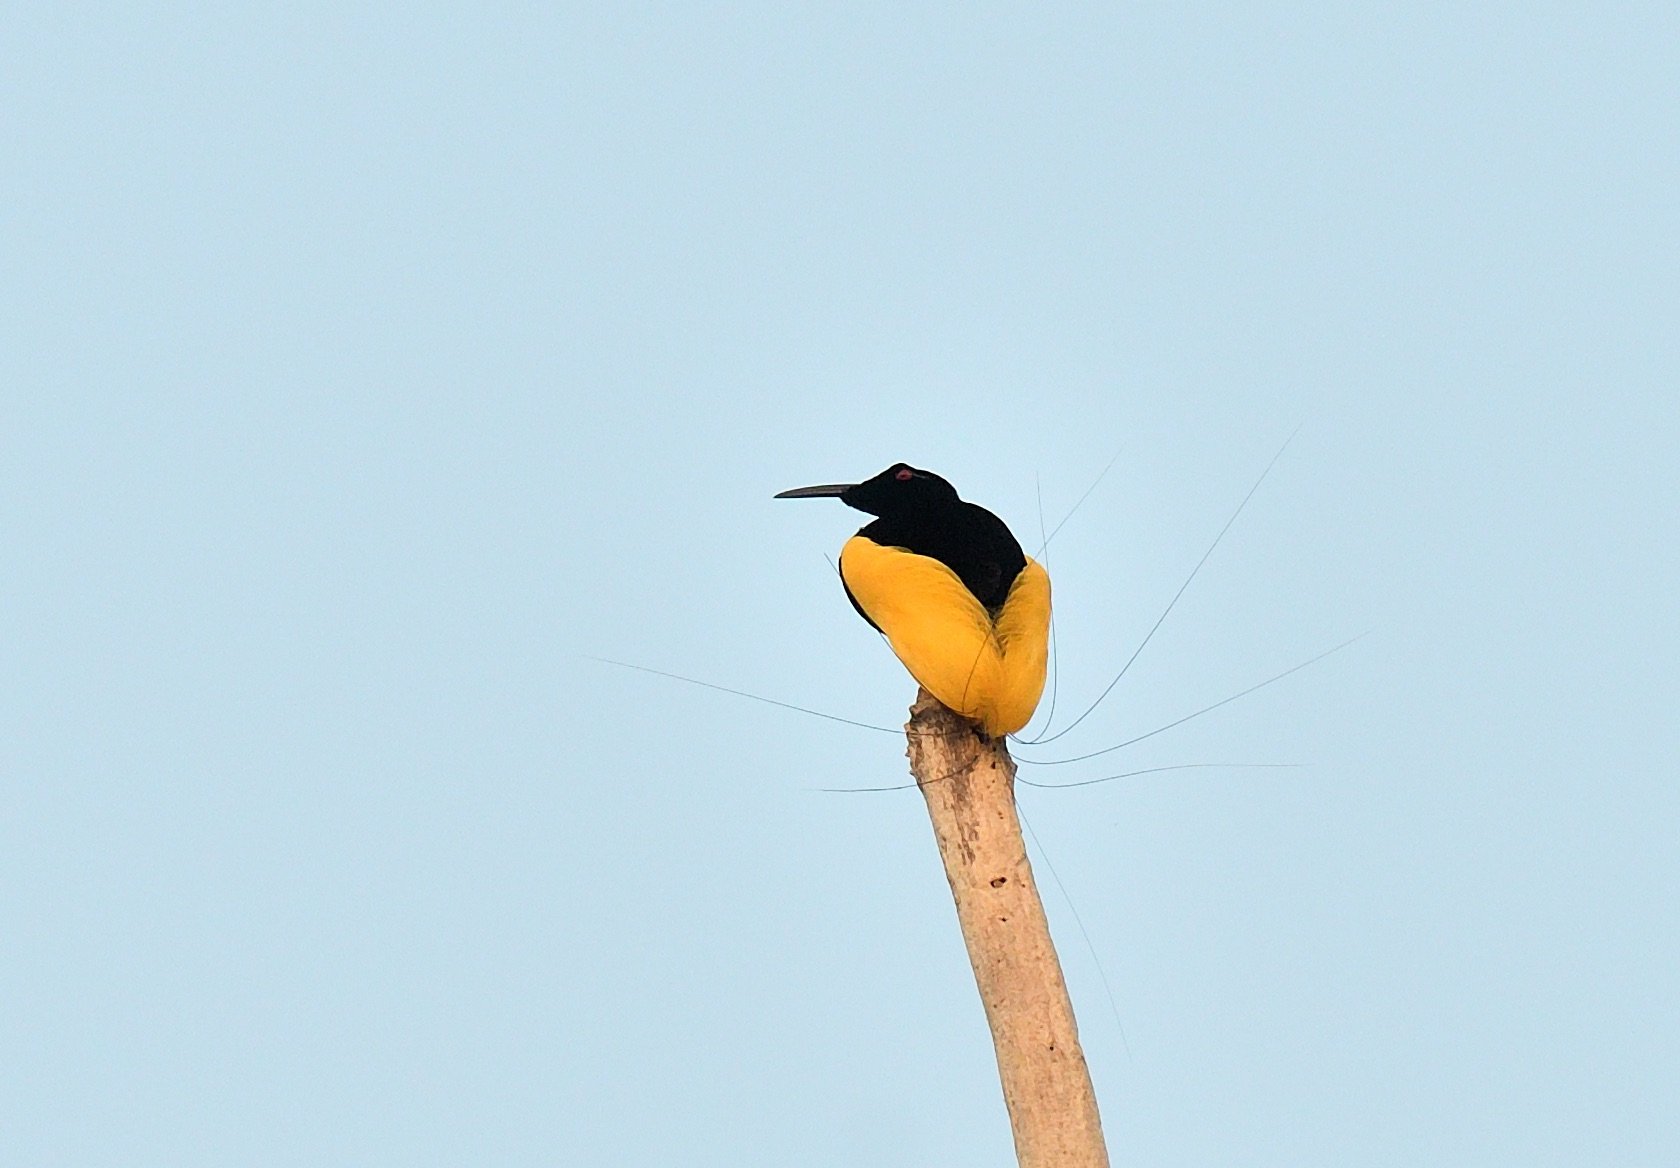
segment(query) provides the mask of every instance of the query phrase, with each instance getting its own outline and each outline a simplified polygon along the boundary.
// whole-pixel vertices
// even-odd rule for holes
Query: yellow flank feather
[[[1045,685],[1050,614],[1050,583],[1044,569],[1029,557],[995,620],[949,567],[937,560],[854,535],[842,548],[839,571],[851,595],[886,636],[892,649],[914,678],[947,707],[979,723],[989,736],[997,737],[1020,730],[1031,719]]]

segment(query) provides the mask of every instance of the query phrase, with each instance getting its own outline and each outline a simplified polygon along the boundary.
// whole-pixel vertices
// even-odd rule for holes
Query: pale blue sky
[[[1183,771],[1021,800],[1083,920],[1116,1002],[1040,862],[1117,1165],[1645,1165],[1680,1162],[1680,807],[1676,744],[1680,25],[1671,5],[1297,6],[294,6],[25,4],[0,40],[0,383],[4,383],[0,587],[0,1158],[21,1168],[249,1165],[1010,1165],[990,1046],[918,796],[821,794],[901,780],[903,741],[588,661],[610,655],[891,727],[914,687],[846,603],[825,560],[863,519],[836,503],[771,501],[777,489],[867,475],[900,458],[939,471],[1036,545],[1038,486],[1053,524],[1116,452],[1120,461],[1050,548],[1061,647],[1059,724],[1112,677],[1288,433],[1301,433],[1124,682],[1091,719],[1038,757],[1098,748],[1161,725],[1369,628],[1358,645],[1253,696],[1103,761],[1025,772],[1038,780],[1199,761],[1304,762],[1298,771]]]

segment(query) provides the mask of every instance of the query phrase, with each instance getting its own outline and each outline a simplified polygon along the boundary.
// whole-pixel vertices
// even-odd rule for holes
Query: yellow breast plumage
[[[1043,568],[1029,557],[1010,587],[1004,603],[995,615],[982,606],[952,569],[939,560],[896,547],[884,547],[861,535],[848,539],[839,558],[842,578],[853,600],[881,632],[913,678],[949,708],[979,723],[988,735],[996,737],[1018,731],[1031,719],[1045,685],[1050,611],[1050,582]]]

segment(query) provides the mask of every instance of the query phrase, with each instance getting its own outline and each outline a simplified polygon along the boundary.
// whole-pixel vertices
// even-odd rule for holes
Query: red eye
[[[906,468],[896,472],[895,477],[897,481],[904,482],[911,480],[913,477],[913,473],[910,469]]]

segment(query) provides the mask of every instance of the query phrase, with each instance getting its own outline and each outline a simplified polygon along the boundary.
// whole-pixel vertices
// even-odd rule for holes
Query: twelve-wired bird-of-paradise
[[[1045,686],[1051,605],[1049,575],[1025,553],[1005,524],[990,511],[961,499],[952,485],[936,474],[900,463],[861,483],[813,486],[781,492],[775,498],[835,497],[851,507],[877,517],[844,544],[838,566],[846,594],[859,614],[886,637],[892,649],[916,681],[948,708],[977,723],[987,736],[997,738],[1020,730],[1031,718]]]

